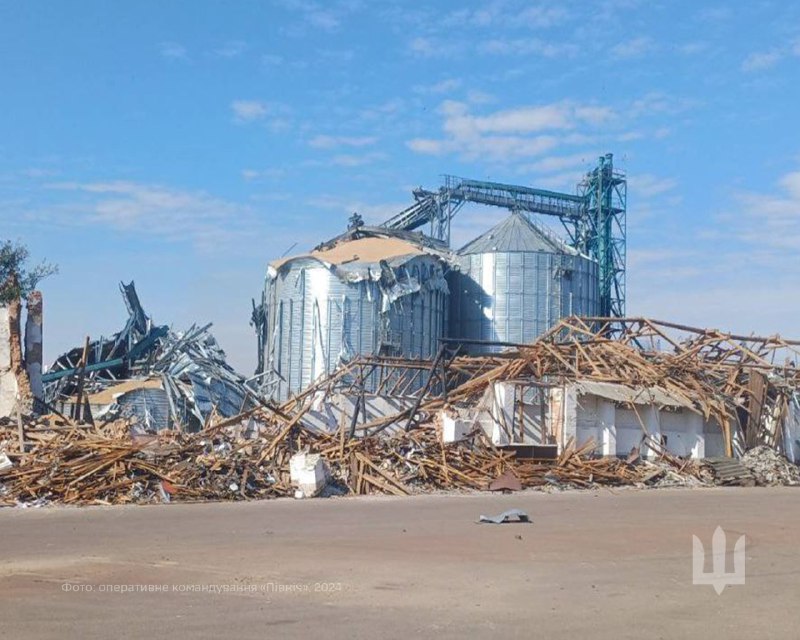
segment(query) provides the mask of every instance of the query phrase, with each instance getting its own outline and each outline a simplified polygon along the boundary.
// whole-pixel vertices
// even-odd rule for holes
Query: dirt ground
[[[303,638],[516,637],[617,639],[624,638],[800,638],[800,490],[780,488],[573,492],[554,495],[529,492],[507,496],[435,496],[125,507],[0,509],[0,637],[18,639],[63,638]],[[692,585],[692,533],[709,545],[717,524],[727,530],[730,547],[740,534],[746,535],[746,585],[727,587],[719,597],[712,587]],[[477,517],[517,507],[529,512],[533,525],[477,525]]]

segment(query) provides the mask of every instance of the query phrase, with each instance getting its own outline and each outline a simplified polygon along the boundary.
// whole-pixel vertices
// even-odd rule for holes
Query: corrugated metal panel
[[[170,427],[170,409],[167,394],[163,389],[147,388],[140,388],[129,391],[115,400],[120,407],[122,417],[135,417],[139,424],[150,430],[162,430]]]
[[[494,227],[466,245],[458,253],[462,255],[495,252],[513,253],[518,252],[557,252],[566,250],[563,246],[536,226],[521,213],[514,212]]]
[[[342,279],[331,269],[318,261],[299,259],[288,262],[267,283],[267,335],[265,359],[267,369],[275,372],[280,378],[275,394],[277,398],[284,399],[301,390],[355,356],[383,353],[388,355],[412,358],[431,358],[438,348],[438,340],[445,332],[446,307],[448,300],[441,261],[433,256],[421,255],[412,258],[403,266],[393,269],[399,281],[410,277],[420,284],[420,290],[400,296],[389,302],[379,283],[374,280],[347,281]],[[380,266],[375,264],[375,272],[380,273]]]
[[[599,312],[598,295],[598,272],[596,263],[582,256],[558,252],[493,252],[471,253],[460,257],[460,271],[452,271],[449,276],[451,294],[450,337],[507,342],[530,343],[564,317],[571,315],[595,315]],[[483,353],[500,349],[475,346],[465,348],[469,353]]]

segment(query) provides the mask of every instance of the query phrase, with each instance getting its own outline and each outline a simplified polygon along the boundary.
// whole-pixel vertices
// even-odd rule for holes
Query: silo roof
[[[373,237],[371,238],[361,238],[348,241],[324,250],[314,251],[310,255],[326,262],[337,265],[347,263],[373,263],[384,260],[406,256],[420,255],[424,253],[419,246],[398,238],[384,237]]]
[[[465,245],[458,253],[463,254],[489,253],[496,252],[538,252],[561,253],[571,253],[575,252],[556,240],[549,237],[546,232],[536,226],[525,216],[518,212],[514,212],[494,227]]]
[[[282,258],[274,261],[269,265],[277,270],[289,262],[298,259],[314,259],[324,263],[338,267],[346,267],[377,263],[384,261],[408,260],[414,257],[427,254],[444,258],[444,252],[436,248],[428,247],[409,234],[402,236],[393,232],[368,229],[346,234],[320,246],[308,253]]]

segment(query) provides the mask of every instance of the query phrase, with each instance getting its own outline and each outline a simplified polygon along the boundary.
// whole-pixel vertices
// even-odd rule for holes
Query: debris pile
[[[752,473],[758,486],[771,486],[786,485],[795,486],[800,485],[800,467],[793,464],[769,447],[762,445],[746,452],[740,462]]]
[[[129,314],[125,327],[109,339],[87,340],[85,345],[60,356],[43,378],[47,409],[69,414],[74,421],[91,423],[129,417],[136,419],[140,429],[149,432],[172,428],[198,432],[213,416],[232,417],[256,405],[245,379],[227,364],[224,353],[209,330],[211,325],[193,326],[184,332],[176,332],[166,325],[155,326],[142,308],[133,282],[119,285]]]
[[[748,468],[741,461],[733,458],[717,457],[712,458],[706,458],[703,463],[710,472],[714,480],[715,484],[723,486],[744,486],[751,487],[756,485],[756,479]]]
[[[706,331],[677,341],[658,324],[644,320],[617,321],[614,329],[598,320],[568,319],[535,343],[492,356],[464,357],[443,346],[433,363],[376,357],[355,360],[279,406],[256,397],[227,365],[205,327],[180,335],[151,325],[129,285],[123,288],[131,313],[126,329],[109,341],[100,340],[78,353],[67,354],[48,384],[73,395],[73,409],[20,424],[0,424],[0,484],[0,504],[104,504],[272,498],[285,496],[388,494],[402,496],[420,492],[537,489],[548,491],[605,486],[664,487],[754,483],[798,483],[798,472],[775,452],[784,435],[783,420],[800,381],[794,361],[773,365],[778,349],[795,345],[777,338],[749,340]],[[704,417],[718,420],[726,446],[732,451],[754,449],[741,462],[729,457],[702,462],[670,454],[665,441],[648,433],[642,421],[642,441],[626,459],[599,456],[595,442],[556,441],[540,445],[554,455],[526,457],[516,443],[497,447],[481,426],[467,426],[457,442],[445,442],[440,412],[474,407],[495,382],[524,379],[547,383],[582,379],[623,384],[632,389],[677,397]],[[367,409],[365,384],[399,401],[380,416]],[[351,401],[351,414],[339,413],[335,429],[317,428],[318,418],[343,397]],[[148,383],[155,380],[167,398],[162,406],[154,401]],[[117,407],[101,413],[95,410],[101,400]],[[166,427],[158,427],[161,406],[169,417]],[[635,409],[636,396],[619,400]],[[653,342],[668,342],[671,350],[658,349]]]
[[[588,381],[621,385],[647,403],[666,397],[720,426],[725,456],[734,457],[762,443],[783,452],[787,438],[785,426],[798,420],[792,408],[800,388],[800,341],[772,337],[738,336],[642,318],[571,318],[565,319],[531,345],[518,345],[494,356],[470,357],[457,355],[458,340],[449,340],[427,369],[418,362],[406,364],[410,380],[428,377],[425,385],[400,381],[400,388],[419,389],[414,406],[396,415],[387,415],[380,420],[358,425],[355,431],[374,432],[396,422],[424,423],[442,409],[476,407],[490,387],[498,382],[527,380],[537,384],[559,384]],[[339,391],[356,396],[374,389],[392,389],[398,386],[385,370],[405,366],[385,359],[375,357],[352,360],[329,378],[318,383],[310,393]],[[634,402],[627,399],[624,403],[633,408]]]
[[[435,429],[422,428],[386,437],[376,436],[346,441],[341,434],[319,434],[298,426],[294,419],[274,413],[272,421],[251,433],[241,422],[228,420],[194,434],[172,430],[150,435],[139,435],[127,421],[117,421],[98,427],[72,425],[25,427],[24,451],[20,451],[16,429],[0,427],[0,441],[12,462],[0,471],[0,504],[115,504],[177,501],[238,500],[292,496],[298,488],[292,481],[292,459],[299,451],[319,455],[329,471],[330,493],[407,495],[438,490],[487,490],[494,479],[508,472],[518,479],[521,486],[564,489],[630,485],[655,486],[667,474],[699,478],[698,466],[666,455],[656,463],[629,462],[612,458],[592,458],[593,442],[576,449],[572,442],[558,459],[549,463],[516,459],[513,453],[492,447],[481,435],[460,443],[443,444]]]

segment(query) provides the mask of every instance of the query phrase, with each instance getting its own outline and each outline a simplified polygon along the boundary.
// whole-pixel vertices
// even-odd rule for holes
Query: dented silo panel
[[[283,399],[297,393],[358,355],[382,355],[410,358],[431,358],[438,348],[438,341],[445,333],[449,287],[444,276],[447,265],[444,253],[389,232],[358,229],[351,234],[311,253],[271,263],[268,271],[264,300],[266,323],[264,345],[265,374],[274,398]]]

